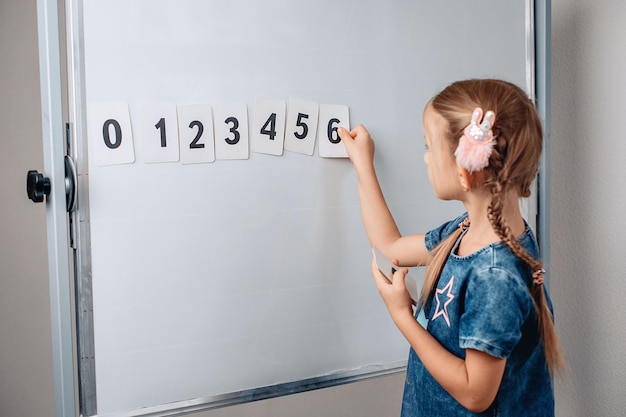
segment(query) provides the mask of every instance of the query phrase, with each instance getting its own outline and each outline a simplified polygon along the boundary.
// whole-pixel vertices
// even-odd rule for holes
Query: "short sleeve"
[[[461,348],[469,348],[481,351],[499,358],[508,358],[522,337],[522,327],[533,307],[529,292],[517,277],[500,268],[490,267],[472,276],[468,281],[466,291],[464,311],[461,316],[459,331],[459,343]]]
[[[424,239],[426,248],[429,252],[433,250],[437,245],[450,235],[458,228],[460,223],[467,218],[467,213],[465,213],[453,220],[447,222],[436,228],[431,230],[426,233]]]

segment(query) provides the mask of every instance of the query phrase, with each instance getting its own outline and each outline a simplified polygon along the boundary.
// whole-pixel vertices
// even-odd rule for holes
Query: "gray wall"
[[[626,17],[626,4],[621,0],[582,2],[575,0],[553,0],[553,31],[551,181],[551,289],[556,308],[557,324],[570,366],[570,377],[556,381],[557,415],[561,417],[620,416],[626,408],[626,398],[622,393],[626,380],[626,364],[621,354],[626,343],[624,291],[626,286],[620,273],[624,263],[626,200],[623,189],[626,166],[622,159],[626,152],[625,132],[626,86],[626,51],[622,46],[626,31],[622,23]],[[40,132],[35,0],[0,0],[0,189],[2,200],[0,213],[0,415],[14,416],[51,416],[54,406],[44,204],[36,205],[25,198],[25,176],[28,169],[43,169]],[[397,375],[339,387],[202,413],[195,417],[240,416],[374,416],[398,414],[403,375]]]
[[[626,235],[626,193],[623,186],[626,176],[626,116],[626,49],[622,46],[626,35],[626,2],[621,0],[588,1],[570,0],[553,0],[552,60],[552,87],[551,236],[552,264],[550,270],[552,295],[557,309],[557,329],[562,338],[570,368],[570,379],[556,384],[559,416],[623,416],[626,409],[624,390],[626,383],[626,362],[622,356],[626,347],[625,302],[626,282],[624,278]]]
[[[45,213],[44,204],[34,205],[25,196],[26,173],[30,168],[42,171],[43,165],[39,103],[39,83],[35,1],[0,0],[0,195],[2,199],[0,206],[0,415],[20,417],[45,416],[54,411],[54,395],[52,363]]]

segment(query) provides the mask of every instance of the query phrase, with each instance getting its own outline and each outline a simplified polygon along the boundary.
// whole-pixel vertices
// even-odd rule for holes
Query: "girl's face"
[[[423,124],[426,146],[426,151],[424,155],[424,160],[428,169],[428,174],[431,185],[437,198],[444,200],[450,200],[459,199],[463,191],[460,183],[456,161],[452,152],[444,136],[447,131],[447,123],[445,119],[433,109],[430,103],[425,109],[423,116]]]

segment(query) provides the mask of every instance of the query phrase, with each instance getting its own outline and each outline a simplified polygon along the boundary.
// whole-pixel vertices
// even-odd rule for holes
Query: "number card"
[[[319,113],[319,123],[318,127],[319,145],[319,156],[332,158],[343,157],[348,157],[346,150],[337,133],[338,127],[343,127],[349,131],[349,110],[348,106],[344,105],[320,104]]]
[[[98,166],[103,166],[134,163],[135,157],[129,108],[127,103],[95,103],[88,106],[88,136],[90,146],[93,150],[94,163]]]
[[[289,102],[285,133],[285,137],[284,150],[305,154],[311,156],[314,152],[315,142],[317,131],[319,111],[318,103],[311,101],[295,98],[291,98]]]
[[[377,247],[372,247],[372,251],[374,260],[376,266],[389,282],[390,284],[393,280],[393,275],[399,267],[392,263],[392,261],[385,256]],[[405,277],[405,285],[413,301],[418,301],[419,297],[419,293],[417,289],[417,285],[415,280],[411,276],[407,274]]]
[[[207,163],[215,161],[215,151],[212,114],[211,106],[205,105],[182,105],[178,107],[178,119],[180,150],[180,162],[184,164]]]
[[[264,98],[256,98],[255,103],[252,132],[250,139],[250,147],[252,152],[261,153],[279,156],[283,154],[283,149],[285,134],[285,122],[286,104],[283,100]]]
[[[152,102],[141,105],[141,123],[140,130],[142,138],[143,150],[144,154],[143,158],[146,163],[174,162],[179,160],[179,146],[176,105],[172,103],[157,103]]]
[[[216,159],[221,160],[249,159],[249,154],[248,120],[247,109],[246,104],[228,103],[218,103],[213,106],[215,141],[215,153]]]

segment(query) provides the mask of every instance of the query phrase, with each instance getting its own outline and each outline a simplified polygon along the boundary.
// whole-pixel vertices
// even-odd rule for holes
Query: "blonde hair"
[[[502,241],[512,252],[528,266],[531,273],[542,269],[542,262],[532,257],[521,245],[502,216],[502,212],[505,196],[509,191],[515,191],[522,197],[529,197],[532,183],[537,173],[542,147],[542,130],[540,118],[533,104],[522,90],[513,84],[499,80],[480,79],[455,82],[447,87],[433,98],[430,103],[433,109],[447,121],[448,130],[441,136],[447,139],[451,153],[455,150],[465,127],[469,124],[473,110],[477,107],[495,112],[496,118],[493,128],[496,143],[488,165],[482,172],[484,176],[484,186],[490,190],[492,197],[488,210],[488,217],[493,229]],[[539,332],[543,340],[545,353],[550,372],[565,370],[565,362],[542,285],[531,285],[530,290],[538,316]],[[425,279],[420,298],[420,304],[425,303],[432,295],[444,265],[462,230],[458,229],[432,251],[432,257],[427,267]]]

